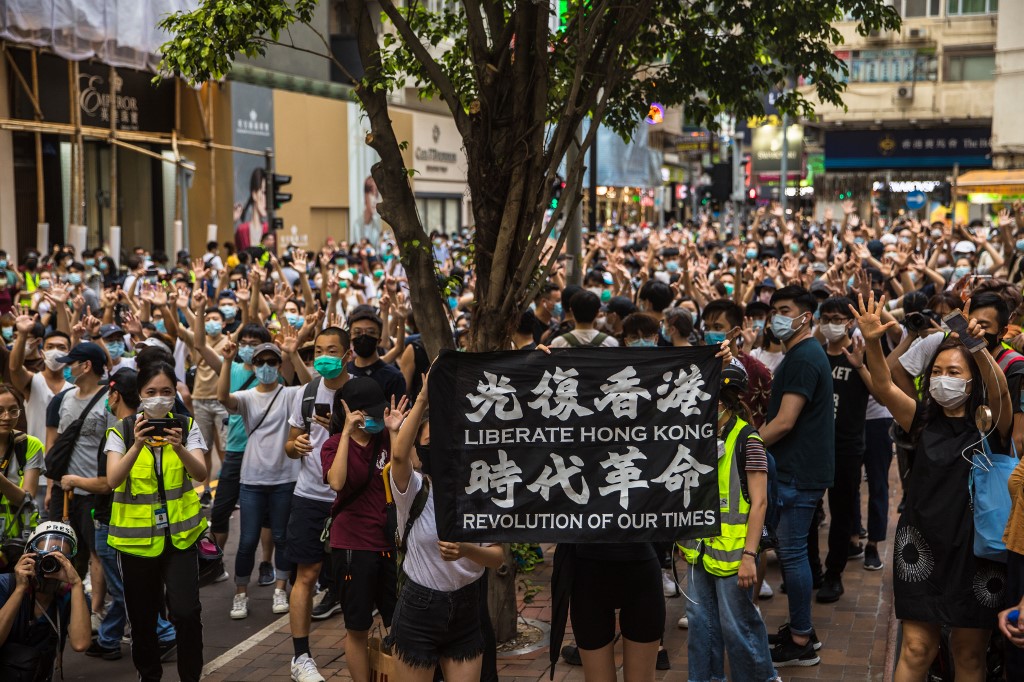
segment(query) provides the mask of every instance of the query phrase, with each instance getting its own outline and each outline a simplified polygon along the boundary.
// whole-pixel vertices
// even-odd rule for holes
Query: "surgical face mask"
[[[139,405],[148,418],[163,418],[171,411],[174,405],[174,397],[164,396],[142,398]]]
[[[1020,251],[1024,251],[1024,239],[1018,239],[1015,245],[1017,250]]]
[[[706,345],[719,345],[726,340],[727,336],[726,332],[716,331],[709,331],[704,331],[703,337]]]
[[[936,376],[931,378],[929,386],[929,394],[940,406],[950,409],[956,408],[966,402],[969,396],[967,389],[970,380],[945,376]]]
[[[654,340],[645,338],[639,338],[627,342],[627,347],[656,347],[658,343]]]
[[[826,323],[821,325],[822,335],[830,342],[836,342],[846,337],[847,335],[847,329],[845,323]]]
[[[772,235],[767,235],[762,239],[765,246],[771,247],[775,245],[777,241],[776,237]]]
[[[797,254],[799,252],[800,248],[798,243],[791,243],[790,246],[790,250],[793,254]]]
[[[84,262],[85,265],[90,267],[95,266],[96,262],[94,258],[86,258]]]
[[[289,325],[297,329],[301,329],[304,322],[304,318],[300,315],[296,313],[286,313],[285,317]]]
[[[374,278],[378,279],[382,278],[384,274],[383,270],[377,269],[379,270],[374,270],[373,274]]]
[[[5,341],[10,341],[13,339],[14,331],[13,327],[3,327],[0,333]]]
[[[238,358],[245,364],[251,364],[255,350],[254,346],[243,345],[239,347],[237,354]]]
[[[64,363],[59,362],[57,359],[67,354],[64,351],[55,349],[51,349],[43,352],[45,366],[52,371],[56,371],[64,367]]]
[[[859,237],[855,237],[854,242],[859,245],[861,245],[865,243],[865,239],[863,237],[857,236]]]
[[[221,322],[212,320],[206,322],[204,326],[206,334],[209,336],[217,336],[221,334],[223,328]]]
[[[378,339],[366,334],[355,337],[352,341],[352,347],[358,356],[365,359],[371,357],[377,352],[378,344]]]
[[[51,286],[51,281],[48,279],[41,279],[38,284],[39,289],[44,290],[48,290]]]
[[[116,360],[120,358],[125,354],[126,350],[124,342],[120,341],[116,341],[106,344],[107,351],[113,360]]]
[[[735,290],[734,284],[730,283],[724,283],[724,287],[728,296],[732,296],[734,294],[734,290]]]
[[[563,308],[561,302],[557,302],[553,304],[552,312],[552,316],[560,319],[563,315]]]
[[[156,330],[161,333],[167,333],[165,322],[161,319],[157,319],[159,320],[154,321],[154,326]]]
[[[234,320],[237,314],[237,309],[232,306],[220,306],[218,309],[224,317],[229,322]]]
[[[766,320],[762,319],[753,319],[752,322],[752,328],[757,332],[761,332],[765,329]]]
[[[75,377],[74,377],[70,366],[63,366],[63,375],[66,382],[71,383],[75,383]]]
[[[745,253],[747,260],[756,259],[758,255],[758,251],[755,249],[748,249]]]
[[[71,273],[68,277],[68,282],[73,285],[81,284],[82,280],[81,274],[77,273]]]
[[[344,368],[343,358],[325,355],[315,358],[313,365],[315,370],[325,379],[333,379],[340,375]]]
[[[277,383],[279,374],[278,367],[265,364],[255,368],[255,375],[258,382],[265,385]]]
[[[675,273],[679,271],[679,263],[675,261],[670,261],[666,263],[666,270],[670,273]]]
[[[942,236],[942,230],[938,229],[934,229],[936,230],[932,230],[930,234],[933,239],[936,239]]]
[[[384,424],[383,420],[378,420],[372,417],[365,417],[362,428],[366,433],[375,434],[383,431],[385,425]]]
[[[603,290],[599,287],[588,287],[587,290],[600,298],[602,291]]]
[[[698,324],[699,320],[698,314],[696,311],[692,311],[694,312],[691,312],[691,319],[695,328]]]
[[[962,266],[954,268],[953,275],[953,279],[958,280],[971,273],[971,267]]]
[[[794,336],[801,327],[803,323],[794,325],[795,321],[803,317],[803,313],[795,319],[778,313],[771,318],[771,329],[774,335],[781,341],[785,342]]]

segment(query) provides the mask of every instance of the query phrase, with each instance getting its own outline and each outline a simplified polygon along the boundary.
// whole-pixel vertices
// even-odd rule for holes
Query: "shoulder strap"
[[[301,407],[301,412],[304,422],[309,425],[313,416],[315,402],[319,387],[323,380],[322,377],[318,377],[307,384],[304,389]]]
[[[746,470],[746,444],[751,435],[756,435],[755,431],[751,425],[747,424],[741,428],[736,440],[734,456],[738,469],[741,491],[744,498],[748,503],[750,502]]]
[[[256,377],[254,372],[252,375],[248,377],[246,381],[242,384],[238,390],[241,391],[248,389],[255,381]]]
[[[124,418],[121,423],[122,423],[124,431],[121,435],[125,448],[125,453],[133,446],[135,434],[134,433],[135,424],[137,420],[137,415],[131,415]]]
[[[253,428],[249,430],[249,436],[251,437],[260,427],[264,422],[266,418],[269,414],[277,399],[283,391],[285,387],[279,387],[267,409]]]
[[[88,414],[101,398],[105,396],[107,392],[107,387],[103,386],[88,403],[82,412],[79,418],[84,421]]]
[[[572,332],[568,332],[558,337],[565,341],[567,345],[571,347],[576,348],[582,346],[579,340]]]
[[[608,335],[606,333],[600,332],[590,341],[588,345],[593,347],[597,347],[601,346],[606,339]]]
[[[396,546],[398,550],[404,552],[406,548],[406,542],[409,534],[416,521],[422,513],[426,506],[428,500],[430,488],[430,479],[423,476],[423,482],[421,487],[414,499],[402,534],[397,540]]]
[[[19,466],[19,475],[23,472],[27,459],[27,452],[28,442],[27,435],[21,432],[14,431],[12,434],[10,445],[2,461],[0,461],[0,475],[6,476],[10,462],[12,453],[14,454]]]
[[[1024,362],[1024,356],[1009,348],[1004,347],[997,360],[997,363],[1004,374],[1013,366],[1020,362]]]

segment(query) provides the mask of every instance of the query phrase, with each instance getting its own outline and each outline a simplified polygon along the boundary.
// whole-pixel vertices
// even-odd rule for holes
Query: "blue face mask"
[[[679,271],[679,266],[678,262],[674,261],[670,261],[666,263],[666,270],[670,273],[675,273]]]
[[[236,309],[232,306],[222,306],[218,308],[218,309],[227,321],[233,321],[235,318],[237,313]]]
[[[254,355],[255,347],[251,346],[240,346],[237,355],[242,362],[246,364],[251,364]]]
[[[719,345],[726,340],[727,336],[726,332],[716,331],[704,331],[704,340],[706,345]]]
[[[65,381],[70,383],[74,383],[72,372],[70,366],[65,366],[63,369],[63,374]]]
[[[161,333],[167,333],[165,322],[161,319],[154,322],[154,326],[157,331]]]
[[[448,304],[450,309],[455,310],[458,305],[458,298],[454,296],[448,296]]]
[[[799,325],[794,326],[794,322],[800,318],[793,318],[780,314],[775,314],[771,320],[771,330],[775,337],[784,342],[793,337],[799,329]]]
[[[8,262],[6,259],[0,259],[0,269],[2,269],[7,268]]]
[[[855,237],[854,242],[859,245],[865,243],[865,241],[863,237]]]
[[[953,279],[958,280],[967,275],[971,273],[971,267],[960,266],[955,268],[953,272]]]
[[[84,264],[87,266],[95,266],[96,262],[94,258],[89,258],[85,259]]]
[[[381,432],[384,428],[383,420],[379,421],[372,417],[366,417],[362,428],[366,433],[375,434]]]
[[[48,280],[40,280],[38,284],[40,290],[47,290],[50,288],[51,284],[50,280],[46,279]]]
[[[766,322],[766,320],[760,319],[756,319],[752,321],[752,326],[755,331],[760,332],[764,330]]]
[[[699,321],[699,317],[697,312],[691,312],[691,317],[693,324],[695,327],[697,326]]]
[[[750,249],[748,250],[747,250],[745,255],[748,260],[756,259],[759,252],[755,249]]]
[[[1016,241],[1016,249],[1019,251],[1024,251],[1024,239],[1020,239]]]
[[[116,360],[122,357],[125,353],[126,349],[125,344],[121,341],[115,341],[106,345],[107,350],[113,360]]]
[[[553,307],[552,315],[557,318],[561,318],[563,315],[563,308],[561,302],[556,302]]]
[[[641,338],[627,342],[627,347],[656,347],[658,343],[654,340],[645,338]]]
[[[13,338],[13,331],[14,331],[12,327],[3,327],[2,330],[2,338],[6,341],[11,341]]]
[[[82,282],[82,276],[78,273],[71,273],[68,277],[68,281],[70,284],[77,285]]]
[[[257,381],[264,385],[276,383],[278,380],[278,367],[267,365],[263,365],[255,368],[255,374]]]
[[[206,322],[204,326],[207,335],[212,336],[216,336],[221,334],[222,330],[222,325],[219,321],[215,321],[211,320]]]
[[[733,284],[728,283],[724,283],[724,287],[728,296],[732,296],[734,293],[735,288]]]
[[[304,321],[303,317],[295,313],[286,313],[285,317],[288,323],[293,327],[297,329],[301,329],[303,325]]]

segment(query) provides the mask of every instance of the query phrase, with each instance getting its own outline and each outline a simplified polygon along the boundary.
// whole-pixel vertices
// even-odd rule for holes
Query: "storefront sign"
[[[717,421],[720,365],[711,347],[648,351],[633,349],[558,349],[549,354],[530,352],[457,353],[444,351],[430,372],[431,455],[438,534],[442,539],[481,542],[649,542],[713,536],[719,532]]]
[[[765,125],[752,130],[752,171],[756,174],[766,173],[781,174],[782,147],[783,145],[782,128],[771,125]],[[803,127],[798,125],[790,125],[787,134],[788,141],[787,158],[787,176],[802,167],[803,149]]]
[[[444,117],[417,113],[414,117],[413,130],[413,149],[416,173],[415,179],[426,179],[441,180],[464,183],[466,175],[466,160],[462,147],[463,141],[453,120]]]
[[[991,131],[990,127],[968,128],[945,127],[932,129],[899,129],[862,131],[829,130],[826,134],[825,142],[826,170],[849,169],[924,168],[945,168],[957,163],[962,167],[991,167],[990,142]]]

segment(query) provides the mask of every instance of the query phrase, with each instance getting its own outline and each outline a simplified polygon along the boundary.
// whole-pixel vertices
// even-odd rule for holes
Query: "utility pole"
[[[783,218],[784,222],[786,219],[786,213],[788,201],[787,191],[788,179],[788,154],[789,150],[788,137],[789,118],[787,113],[783,113],[782,120],[782,142],[780,166],[780,206],[782,210]]]
[[[589,216],[590,230],[594,231],[598,229],[598,220],[597,167],[598,160],[597,137],[596,133],[594,139],[589,151],[590,162],[589,163],[589,176],[590,180],[589,193]]]

